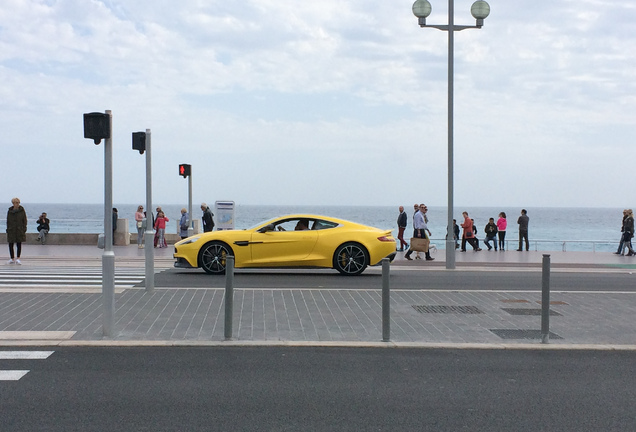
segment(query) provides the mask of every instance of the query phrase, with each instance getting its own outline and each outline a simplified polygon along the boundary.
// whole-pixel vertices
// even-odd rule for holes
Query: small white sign
[[[234,224],[234,216],[235,205],[234,201],[215,201],[215,228],[218,230],[233,230],[235,225]]]

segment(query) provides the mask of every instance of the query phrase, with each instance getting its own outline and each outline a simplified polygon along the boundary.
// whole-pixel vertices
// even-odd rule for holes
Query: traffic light
[[[184,176],[182,177],[186,178],[191,175],[191,165],[189,164],[180,164],[179,167],[179,175]]]
[[[133,132],[132,135],[132,149],[134,150],[138,150],[140,154],[143,154],[146,149],[146,133],[144,132]]]
[[[100,144],[101,140],[111,138],[111,118],[109,114],[105,113],[94,112],[92,113],[86,113],[83,115],[84,125],[84,138],[93,139],[96,145]]]

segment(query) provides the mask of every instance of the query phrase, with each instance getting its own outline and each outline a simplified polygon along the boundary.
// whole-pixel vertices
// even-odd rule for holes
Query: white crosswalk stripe
[[[49,358],[55,351],[0,351],[0,360],[43,360]],[[27,374],[31,370],[0,370],[0,381],[15,381],[19,380]]]
[[[12,292],[16,289],[49,289],[70,288],[101,289],[102,283],[102,267],[26,267],[2,266],[0,270],[0,289],[10,288]],[[120,289],[131,288],[145,280],[145,268],[115,268],[115,287]]]

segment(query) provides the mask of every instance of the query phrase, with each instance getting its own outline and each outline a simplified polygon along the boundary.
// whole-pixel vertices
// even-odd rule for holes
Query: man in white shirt
[[[427,226],[425,214],[427,212],[427,208],[424,204],[420,204],[418,212],[414,214],[414,231],[413,238],[427,238],[427,231],[430,236],[430,231]],[[413,259],[409,257],[413,251],[411,245],[405,256],[408,261]],[[429,250],[426,250],[425,253],[427,262],[435,259],[430,256]]]

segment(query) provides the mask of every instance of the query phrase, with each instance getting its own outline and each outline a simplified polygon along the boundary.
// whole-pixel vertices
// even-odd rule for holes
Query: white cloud
[[[130,132],[153,129],[153,185],[157,202],[183,202],[186,184],[176,173],[178,163],[193,163],[195,200],[233,199],[242,203],[399,204],[423,198],[431,205],[446,204],[446,129],[447,33],[418,26],[409,2],[253,0],[242,2],[184,0],[177,3],[170,1],[6,0],[0,15],[0,141],[6,159],[20,167],[21,181],[0,184],[5,201],[18,194],[23,201],[100,202],[103,191],[103,149],[82,138],[82,112],[114,110],[115,200],[123,203],[144,200],[145,159],[130,150]],[[455,202],[467,205],[589,205],[626,206],[617,165],[633,157],[636,62],[634,58],[636,6],[616,1],[569,1],[541,4],[523,0],[492,5],[483,29],[458,32],[455,38]],[[469,1],[456,0],[456,23],[472,24]],[[429,23],[445,23],[446,4],[435,1]],[[37,157],[46,164],[27,164]],[[48,179],[43,189],[40,178]]]

